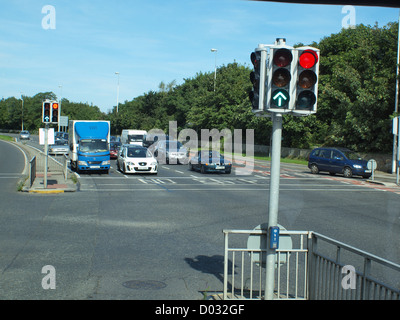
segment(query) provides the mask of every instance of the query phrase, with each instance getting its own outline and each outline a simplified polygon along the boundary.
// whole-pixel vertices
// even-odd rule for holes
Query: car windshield
[[[90,153],[95,153],[104,152],[108,151],[108,145],[106,140],[104,139],[85,139],[80,141],[80,144],[79,149],[81,152]]]
[[[147,158],[151,157],[151,154],[147,149],[143,148],[128,148],[127,156],[131,158]]]
[[[343,153],[345,154],[346,158],[348,158],[350,160],[362,160],[361,156],[355,152],[351,151],[344,151]]]
[[[121,145],[121,143],[114,143],[116,142],[110,144],[110,150],[118,150],[118,149]]]
[[[68,145],[68,142],[67,141],[59,140],[54,142],[56,143],[53,145],[62,145],[60,146]]]
[[[181,142],[177,141],[166,141],[166,149],[177,150],[181,149],[182,147],[183,149],[183,146]]]
[[[202,159],[203,157],[204,159],[208,157],[208,158],[213,159],[220,159],[222,156],[219,152],[215,151],[202,151],[200,155]]]

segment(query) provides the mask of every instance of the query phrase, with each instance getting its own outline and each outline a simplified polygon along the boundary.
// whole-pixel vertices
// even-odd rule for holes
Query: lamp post
[[[214,93],[216,89],[216,66],[217,52],[218,50],[214,48],[213,49],[212,47],[211,52],[214,52],[215,54],[215,63],[214,78]]]
[[[119,74],[120,74],[119,72],[115,72],[115,73],[117,76],[117,114],[119,110]]]
[[[22,132],[24,129],[24,102],[22,94],[22,91],[21,93],[22,109]]]

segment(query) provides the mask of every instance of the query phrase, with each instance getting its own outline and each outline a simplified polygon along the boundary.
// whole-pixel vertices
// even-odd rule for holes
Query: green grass
[[[0,140],[10,141],[14,141],[14,138],[9,136],[1,135],[0,136]]]

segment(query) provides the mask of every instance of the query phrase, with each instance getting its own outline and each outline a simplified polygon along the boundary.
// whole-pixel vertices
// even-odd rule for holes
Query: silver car
[[[28,140],[30,139],[30,135],[29,131],[25,130],[24,130],[20,132],[19,139],[22,140]]]
[[[68,143],[68,141],[64,140],[56,140],[54,145],[50,145],[49,148],[49,154],[56,155],[61,155],[68,154],[69,150]]]

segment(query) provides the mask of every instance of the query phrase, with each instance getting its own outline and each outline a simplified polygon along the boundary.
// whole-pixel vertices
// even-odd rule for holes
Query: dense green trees
[[[283,146],[303,148],[310,148],[316,145],[326,145],[345,146],[358,151],[373,152],[391,152],[392,145],[391,120],[394,115],[398,23],[391,23],[384,27],[359,25],[354,29],[344,29],[340,32],[323,38],[320,42],[309,44],[321,50],[319,85],[318,110],[316,115],[305,117],[284,116],[283,129]],[[151,91],[119,105],[119,113],[115,108],[107,114],[101,112],[98,107],[82,103],[73,103],[66,99],[62,99],[62,115],[67,115],[71,119],[107,119],[111,121],[113,134],[120,134],[122,129],[133,128],[149,130],[153,128],[163,129],[167,134],[169,121],[177,121],[178,129],[191,128],[196,130],[205,129],[254,129],[256,144],[269,144],[272,124],[269,118],[255,117],[251,110],[248,94],[251,88],[249,77],[252,68],[234,62],[218,68],[214,92],[214,72],[196,74],[193,78],[185,79],[182,84],[176,85],[175,79],[168,83],[161,82],[158,91]],[[22,117],[22,100],[11,97],[0,101],[0,129],[20,129]],[[40,93],[32,97],[24,97],[24,128],[34,131],[41,126],[41,101],[46,98],[56,98],[53,93]]]

